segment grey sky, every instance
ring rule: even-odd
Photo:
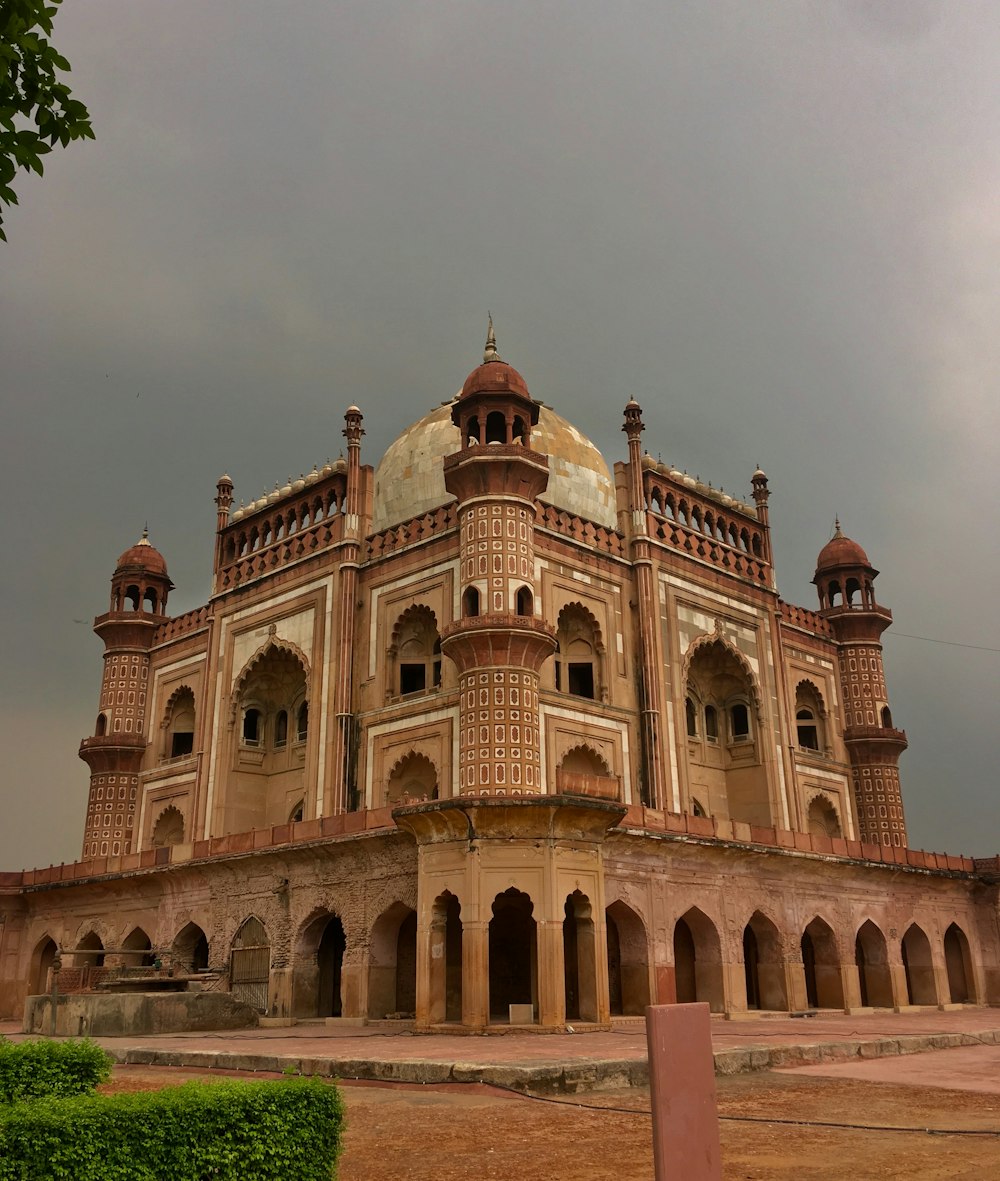
[[[179,612],[208,598],[217,475],[230,471],[239,503],[339,452],[344,408],[355,400],[366,414],[365,461],[374,463],[401,428],[456,391],[481,352],[487,308],[493,309],[501,354],[523,372],[531,390],[595,439],[611,463],[625,454],[620,411],[631,395],[643,405],[650,451],[746,498],[755,465],[768,471],[779,589],[788,601],[815,606],[811,575],[836,513],[883,573],[876,588],[897,621],[886,637],[886,666],[894,717],[911,739],[900,766],[912,845],[989,855],[1000,845],[995,744],[1000,655],[904,638],[902,633],[1000,649],[995,601],[1000,579],[996,520],[1000,336],[1000,9],[990,0],[623,3],[349,3],[243,0],[66,0],[53,41],[73,64],[72,86],[90,107],[97,139],[51,155],[43,179],[21,176],[0,257],[0,377],[6,552],[2,584],[0,868],[73,860],[80,850],[88,771],[75,752],[97,713],[102,647],[88,625],[105,608],[113,564],[146,522],[177,586],[170,607]]]

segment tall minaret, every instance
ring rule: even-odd
[[[459,791],[463,795],[532,795],[546,792],[541,775],[538,690],[540,667],[556,648],[555,630],[541,618],[535,584],[534,539],[535,499],[548,486],[548,457],[531,449],[531,430],[540,412],[520,374],[499,358],[491,319],[483,362],[469,375],[451,414],[461,434],[461,449],[444,460],[445,487],[457,498],[461,545],[461,617],[442,630],[442,652],[458,666],[460,691]]]
[[[91,769],[90,789],[82,858],[113,856],[134,851],[137,843],[134,825],[137,812],[138,773],[147,743],[149,694],[149,652],[157,629],[164,622],[167,597],[173,587],[162,555],[150,544],[145,528],[140,540],[121,555],[112,578],[110,610],[95,619],[94,629],[105,645],[100,707],[93,737],[83,739],[78,753]]]
[[[878,575],[861,546],[844,535],[837,520],[835,534],[820,553],[813,582],[817,586],[822,616],[829,620],[837,641],[844,708],[845,742],[849,751],[860,836],[866,842],[906,848],[907,838],[898,769],[898,758],[907,745],[906,733],[893,727],[885,683],[880,636],[892,623],[892,611],[876,603],[873,582]]]

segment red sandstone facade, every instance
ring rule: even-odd
[[[610,470],[589,440],[532,397],[522,376],[499,359],[491,330],[485,356],[458,395],[403,432],[375,469],[361,463],[363,417],[355,406],[345,416],[346,457],[236,510],[230,478],[217,482],[214,586],[207,606],[170,618],[167,565],[145,536],[117,562],[108,611],[94,622],[106,649],[97,723],[79,749],[92,774],[80,863],[0,876],[0,982],[5,1014],[45,987],[58,949],[64,985],[155,956],[183,968],[215,968],[220,982],[274,1017],[414,1015],[418,1026],[478,1029],[520,1018],[557,1030],[568,1022],[602,1024],[654,1001],[706,999],[717,1012],[999,1002],[996,865],[908,849],[897,763],[907,738],[893,726],[879,640],[892,614],[875,600],[876,569],[839,528],[817,559],[818,611],[783,603],[772,575],[767,476],[753,473],[751,505],[643,455],[641,407],[625,406],[626,460]]]

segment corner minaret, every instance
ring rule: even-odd
[[[555,631],[541,618],[535,584],[534,540],[535,502],[548,483],[548,457],[531,449],[531,432],[540,412],[519,372],[499,359],[491,318],[483,363],[470,373],[451,415],[461,434],[461,449],[444,460],[445,487],[457,498],[461,545],[460,574],[461,616],[441,631],[442,652],[457,664],[460,686],[459,793],[465,795],[535,795],[546,791],[541,776],[538,691],[540,667],[556,648]]]
[[[167,596],[172,587],[162,555],[150,544],[146,528],[140,540],[120,556],[111,581],[110,610],[94,620],[94,630],[106,644],[100,701],[94,736],[83,739],[78,753],[91,769],[90,789],[83,849],[83,859],[130,853],[137,847],[133,829],[137,810],[138,775],[148,735],[149,655],[156,631],[164,621]]]
[[[837,519],[834,536],[820,552],[813,581],[819,592],[820,614],[830,622],[837,640],[844,709],[845,739],[851,763],[860,839],[885,846],[907,847],[907,837],[898,770],[898,758],[907,745],[906,733],[893,727],[885,683],[880,636],[892,623],[892,612],[876,602],[873,586],[877,574],[862,547],[844,535]]]

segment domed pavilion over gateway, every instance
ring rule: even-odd
[[[533,397],[523,376],[499,358],[491,325],[484,356],[455,396],[406,428],[373,467],[362,461],[363,412],[352,404],[344,415],[345,454],[234,508],[233,480],[216,483],[213,587],[206,605],[180,616],[167,615],[168,565],[144,536],[115,565],[110,608],[94,622],[105,648],[94,729],[79,746],[91,774],[80,864],[5,876],[0,908],[8,955],[0,961],[0,1017],[20,1012],[26,996],[47,993],[57,950],[62,958],[59,992],[82,992],[98,1029],[104,973],[159,957],[178,980],[207,968],[217,990],[269,1017],[392,1020],[404,1028],[481,1030],[522,1020],[549,1029],[604,1028],[654,1002],[705,1001],[717,1012],[827,1008],[863,1014],[871,1008],[1000,1002],[1000,957],[995,928],[997,865],[908,849],[898,762],[908,739],[893,723],[880,641],[892,614],[875,600],[869,557],[838,529],[817,560],[818,611],[779,598],[771,562],[768,476],[756,468],[742,497],[725,493],[644,453],[642,406],[622,396],[623,455],[611,470],[590,439]]]

